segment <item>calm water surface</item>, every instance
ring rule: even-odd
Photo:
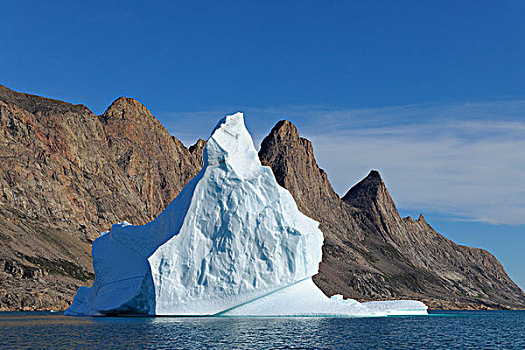
[[[433,349],[484,349],[525,349],[525,311],[464,311],[456,312],[434,311],[428,316],[366,318],[191,318],[105,317],[94,318],[84,317],[70,317],[44,312],[0,312],[0,348],[13,349],[224,349],[351,349],[385,348],[408,349],[416,348]]]

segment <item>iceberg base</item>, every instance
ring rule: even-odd
[[[427,315],[427,306],[421,302],[409,300],[383,301],[377,301],[361,303],[352,299],[343,299],[337,295],[329,299],[313,282],[311,277],[256,299],[231,308],[213,316],[296,316],[335,317],[364,317],[406,315]]]

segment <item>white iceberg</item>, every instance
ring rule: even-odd
[[[81,287],[65,315],[149,314],[154,315],[262,316],[380,316],[396,314],[426,314],[427,307],[419,301],[403,301],[360,303],[352,299],[343,300],[341,296],[326,297],[310,278],[317,273],[322,253],[323,236],[317,222],[300,213],[291,194],[278,184],[270,168],[261,165],[251,137],[245,127],[242,113],[238,113],[222,119],[212,133],[204,150],[204,167],[157,218],[146,225],[136,226],[125,223],[115,224],[109,233],[102,234],[94,243],[92,253],[96,278],[92,287]]]

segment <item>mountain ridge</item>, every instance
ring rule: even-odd
[[[272,167],[279,183],[291,192],[301,210],[320,222],[320,228],[326,236],[320,272],[313,281],[327,294],[339,293],[362,300],[416,298],[435,308],[502,308],[506,305],[512,308],[523,308],[525,294],[507,275],[504,269],[494,256],[485,250],[460,246],[436,232],[426,221],[422,215],[416,220],[401,217],[379,173],[373,170],[362,180],[355,185],[341,198],[333,191],[327,178],[315,175],[323,173],[315,161],[311,142],[288,130],[294,130],[291,123],[279,122],[262,143],[259,155],[263,164]],[[320,185],[324,190],[318,191]]]
[[[202,152],[206,143],[203,139],[188,148],[168,132],[142,104],[134,99],[122,97],[115,100],[102,115],[97,116],[84,106],[16,92],[0,85],[0,170],[0,310],[62,309],[68,306],[78,286],[88,284],[93,278],[89,243],[112,224],[124,220],[137,224],[149,223],[177,195],[180,190],[202,167]],[[432,307],[455,308],[525,308],[525,295],[508,277],[499,262],[490,254],[476,248],[464,249],[434,231],[421,215],[419,220],[401,218],[378,172],[372,173],[353,187],[341,199],[334,191],[325,172],[317,164],[310,141],[301,137],[295,125],[288,121],[279,121],[262,143],[259,154],[262,164],[271,166],[279,184],[289,190],[302,212],[318,221],[325,238],[320,272],[313,280],[328,295],[339,293],[361,300],[411,297],[425,301]],[[421,247],[432,259],[411,248],[419,239],[436,249]],[[362,194],[378,189],[375,201]],[[441,264],[439,259],[458,260],[456,264]],[[439,294],[431,294],[432,288],[438,290]]]
[[[110,229],[112,224],[124,220],[140,225],[152,220],[200,168],[180,141],[176,142],[163,126],[156,122],[146,108],[130,99],[117,99],[118,109],[129,117],[140,117],[146,128],[124,118],[117,121],[97,116],[82,105],[74,105],[33,95],[23,94],[0,87],[0,170],[0,293],[0,310],[64,309],[68,306],[77,288],[93,280],[90,243],[103,231]],[[119,127],[129,133],[123,137],[118,131]],[[147,149],[151,155],[142,153],[140,149]]]

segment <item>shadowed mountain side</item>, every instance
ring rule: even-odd
[[[0,309],[62,309],[68,306],[78,286],[85,284],[93,279],[90,251],[90,242],[114,223],[125,220],[137,224],[146,223],[156,216],[197,172],[200,168],[187,149],[153,118],[147,109],[132,99],[119,98],[101,117],[97,117],[85,107],[13,91],[0,85]]]
[[[320,272],[313,280],[328,295],[342,293],[346,296],[362,300],[414,298],[425,302],[432,308],[525,308],[525,294],[507,275],[497,260],[485,250],[459,246],[436,232],[427,224],[422,216],[416,221],[410,218],[402,219],[378,172],[373,171],[363,180],[352,188],[341,200],[333,190],[323,170],[319,168],[315,160],[311,143],[299,135],[294,125],[287,121],[280,121],[263,141],[259,155],[263,164],[271,166],[279,183],[292,193],[301,211],[318,221],[325,236],[325,242]]]

